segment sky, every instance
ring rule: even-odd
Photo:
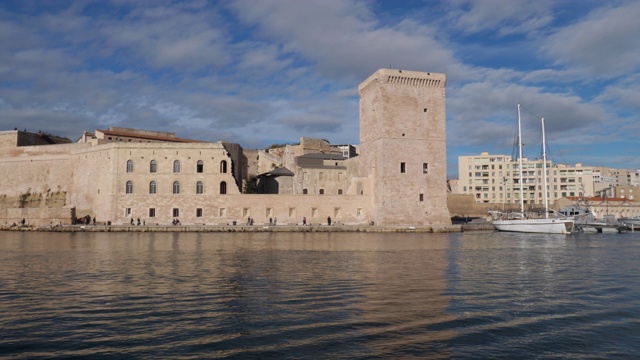
[[[0,5],[0,130],[41,131],[77,140],[83,132],[115,126],[173,132],[179,137],[210,141],[231,141],[250,149],[265,148],[273,144],[297,143],[301,137],[322,138],[333,144],[359,144],[358,84],[380,68],[390,68],[447,74],[447,172],[449,178],[458,178],[458,157],[482,153],[514,155],[518,103],[520,104],[525,157],[542,157],[540,119],[545,119],[548,154],[554,163],[640,170],[640,1],[602,0],[423,0],[240,0],[236,1],[92,0],[1,0]]]

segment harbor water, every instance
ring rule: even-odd
[[[13,359],[450,359],[640,359],[640,233],[554,235],[477,232],[438,234],[376,233],[89,233],[0,232],[0,358]]]

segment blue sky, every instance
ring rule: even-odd
[[[359,134],[357,85],[380,67],[443,73],[447,74],[447,156],[449,177],[457,178],[457,157],[488,151],[493,154],[512,154],[517,104],[522,104],[525,155],[532,159],[540,156],[540,116],[545,118],[549,148],[554,162],[640,170],[640,1],[539,1],[521,0],[384,1],[329,0],[151,1],[112,0],[82,1],[0,1],[0,130],[21,129],[49,132],[76,140],[83,131],[118,126],[175,132],[178,136],[203,140],[236,142],[247,148],[263,148],[275,143],[297,143],[302,136],[327,139],[332,143],[358,143]]]

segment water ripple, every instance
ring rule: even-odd
[[[0,243],[0,356],[15,359],[59,358],[222,359],[315,358],[348,359],[467,358],[471,359],[640,358],[640,304],[640,271],[636,265],[640,249],[635,233],[616,237],[581,236],[565,237],[506,235],[501,233],[453,234],[284,234],[280,237],[270,234],[40,234],[5,233]]]

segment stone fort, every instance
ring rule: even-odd
[[[233,223],[246,224],[250,218],[257,224],[268,224],[272,218],[279,224],[301,224],[303,217],[308,224],[326,223],[328,217],[338,224],[371,225],[398,227],[444,227],[452,224],[447,207],[445,101],[446,75],[393,69],[380,69],[359,85],[360,107],[360,141],[357,154],[353,145],[332,145],[326,140],[301,138],[299,144],[283,146],[267,150],[248,150],[235,143],[209,142],[178,138],[174,133],[114,127],[83,133],[76,142],[46,134],[14,130],[0,132],[0,170],[4,174],[0,190],[0,226],[25,221],[31,226],[69,224],[79,218],[92,217],[100,224],[127,225],[140,219],[147,225],[168,225],[178,219],[182,225],[220,225]],[[255,188],[249,193],[247,185],[255,178]]]

